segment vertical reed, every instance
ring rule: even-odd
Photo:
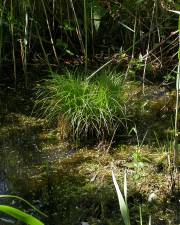
[[[179,103],[179,98],[180,82],[180,10],[179,13],[179,20],[178,24],[179,36],[179,43],[178,58],[179,62],[178,63],[177,75],[176,80],[176,105],[175,122],[175,128],[174,135],[175,133],[174,148],[174,167],[177,172],[177,170],[179,161],[179,157],[178,140],[179,140],[178,133],[178,119]]]
[[[91,37],[92,51],[92,57],[94,57],[94,52],[95,54],[94,47],[94,0],[91,0],[91,7],[90,5],[91,10],[91,14],[90,18],[91,24]]]
[[[150,28],[148,36],[148,42],[146,52],[145,62],[144,66],[143,75],[143,93],[144,95],[145,83],[145,79],[146,73],[147,63],[149,55],[150,45],[151,36],[153,28],[153,22],[155,10],[156,4],[156,0],[154,2],[152,13],[152,16],[151,21]]]
[[[178,43],[179,46],[178,51],[178,65],[177,69],[176,84],[176,106],[175,117],[174,140],[174,169],[175,175],[178,169],[179,159],[179,148],[178,143],[179,139],[178,128],[178,119],[179,105],[179,101],[180,83],[180,11],[178,11],[170,10],[170,11],[175,13],[179,15],[178,24],[178,33],[179,31],[178,40],[179,40]]]
[[[28,51],[27,53],[28,49],[27,50],[28,46],[28,40],[29,42],[28,35],[29,21],[28,8],[29,2],[27,1],[26,3],[24,0],[23,8],[25,20],[24,25],[24,37],[22,43],[22,60],[23,68],[25,79],[25,86],[26,88],[28,84],[27,67],[27,57]]]
[[[1,11],[0,16],[0,69],[1,71],[2,61],[2,55],[3,41],[3,16],[5,8],[6,2],[6,0],[2,3],[1,1],[0,9],[0,13]]]
[[[73,12],[74,17],[76,26],[76,32],[80,43],[82,54],[83,52],[85,56],[85,49],[83,41],[80,27],[76,13],[73,2],[73,0],[68,0],[70,1],[70,5]]]
[[[52,47],[56,61],[57,61],[57,64],[59,64],[58,55],[57,57],[56,48],[55,47],[53,38],[50,25],[46,9],[44,2],[44,0],[41,0],[45,16],[48,29],[50,37],[50,41],[52,45]]]
[[[84,24],[85,38],[85,43],[84,41],[85,45],[85,54],[84,52],[85,56],[84,54],[85,60],[85,74],[87,74],[87,64],[88,50],[88,45],[87,47],[88,39],[88,31],[87,33],[88,29],[87,16],[87,4],[86,0],[84,0]]]
[[[10,19],[9,17],[10,22],[9,20],[10,26],[11,40],[12,48],[12,52],[13,68],[14,82],[15,88],[16,86],[16,76],[17,78],[16,71],[16,62],[15,47],[14,32],[14,11],[13,4],[13,0],[11,0],[10,5]]]

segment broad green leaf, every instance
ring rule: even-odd
[[[13,207],[4,205],[0,205],[0,211],[11,216],[16,219],[21,221],[22,222],[26,223],[24,224],[33,225],[44,225],[44,223],[43,223],[39,220],[32,216],[24,212],[23,212],[20,210]]]

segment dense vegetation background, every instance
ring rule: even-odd
[[[39,69],[41,66],[50,70],[60,70],[66,65],[71,66],[85,64],[90,68],[95,68],[106,62],[114,57],[114,60],[122,70],[126,71],[126,75],[132,78],[136,76],[142,79],[145,78],[145,73],[149,74],[151,80],[160,79],[165,76],[169,80],[171,77],[171,71],[175,70],[177,63],[178,36],[177,27],[178,16],[168,11],[170,9],[174,9],[178,10],[179,6],[178,1],[168,0],[137,0],[113,1],[93,0],[89,1],[65,0],[58,1],[54,0],[48,1],[49,0],[34,1],[30,0],[20,1],[5,0],[1,1],[0,28],[0,59],[1,81],[10,77],[16,82],[17,79],[24,79],[27,86],[29,73],[34,67]],[[24,74],[22,78],[22,70]]]

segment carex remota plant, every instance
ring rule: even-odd
[[[126,118],[124,104],[124,90],[122,77],[115,73],[109,73],[106,71],[98,76],[95,80],[88,81],[73,73],[69,72],[63,75],[56,74],[52,74],[52,77],[45,82],[44,86],[38,89],[35,104],[38,114],[47,118],[49,122],[59,122],[59,128],[66,121],[68,127],[67,131],[71,131],[73,137],[77,138],[81,136],[94,135],[99,136],[112,135],[115,128],[125,125]]]

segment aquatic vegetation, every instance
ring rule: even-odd
[[[174,212],[164,210],[178,186],[178,145],[180,69],[176,55],[179,43],[179,35],[176,29],[177,16],[169,12],[170,8],[179,14],[179,0],[138,0],[114,1],[88,0],[50,1],[45,0],[37,1],[5,1],[0,2],[0,71],[2,75],[0,79],[0,146],[0,157],[1,161],[0,174],[0,182],[3,186],[2,193],[20,193],[34,199],[34,203],[47,210],[50,216],[58,218],[55,223],[52,219],[51,224],[83,224],[83,220],[90,224],[97,225],[101,224],[110,225],[122,224],[124,219],[125,225],[147,223],[149,214],[148,203],[157,197],[157,205],[153,206],[154,218],[152,223],[164,224],[168,223],[175,224]],[[29,224],[37,224],[42,225],[41,221],[8,205],[0,205],[0,210]],[[128,170],[128,205],[127,201],[127,182],[125,176],[123,196],[113,174],[113,179],[119,199],[122,218],[119,217],[118,203],[111,178],[111,161],[115,166],[117,179],[122,180],[124,170]],[[52,76],[38,87],[35,104],[36,115],[44,118],[30,117],[32,106],[31,102],[35,83],[47,76],[50,70]],[[78,145],[82,140],[95,142],[97,137],[101,143],[94,149],[79,149]],[[62,73],[65,66],[69,68],[84,67],[83,75],[72,72]],[[173,134],[168,133],[174,141],[174,146],[170,141],[164,145],[165,139],[165,132],[171,129]],[[130,80],[139,80],[139,87],[127,84]],[[114,149],[114,136],[121,149]],[[177,76],[177,90],[173,92],[172,89]],[[142,204],[142,211],[138,217],[139,200]],[[76,140],[75,146],[69,141],[71,136]],[[158,148],[154,147],[154,132]],[[135,133],[125,132],[127,128]],[[162,80],[166,73],[166,83]],[[116,70],[121,72],[112,72],[112,68]],[[178,72],[174,73],[177,64]],[[65,138],[69,142],[64,145]],[[52,73],[57,70],[60,74]],[[180,61],[180,49],[178,55]],[[130,222],[132,214],[134,218]],[[157,85],[155,93],[155,82]],[[165,220],[167,214],[169,218]],[[92,73],[88,74],[89,69]],[[142,223],[142,214],[144,219]]]
[[[124,182],[124,198],[122,192],[120,190],[119,186],[117,182],[113,171],[112,172],[112,177],[113,181],[118,197],[119,203],[121,214],[123,218],[124,224],[126,225],[130,225],[130,221],[129,212],[127,201],[127,184],[126,173],[125,171]]]
[[[6,214],[11,216],[16,219],[17,219],[22,222],[29,225],[43,225],[45,224],[33,216],[18,209],[11,206],[4,205],[0,205],[0,211]],[[20,200],[26,203],[27,204],[36,211],[44,216],[46,216],[45,214],[40,211],[35,207],[32,205],[27,201],[22,198],[17,196],[7,195],[0,195],[0,198],[12,198]]]
[[[53,74],[51,79],[46,80],[45,84],[38,89],[35,103],[35,107],[38,115],[46,118],[50,123],[56,121],[62,134],[69,136],[70,132],[74,138],[78,138],[82,136],[94,135],[104,137],[107,135],[112,135],[115,129],[125,126],[126,118],[124,102],[125,102],[123,79],[122,80],[121,74],[111,73],[107,71],[98,76],[91,82],[83,79],[69,72],[65,75]]]
[[[113,170],[112,171],[112,177],[113,181],[116,191],[118,198],[120,209],[121,214],[123,219],[124,224],[127,225],[131,225],[129,211],[129,209],[127,201],[127,174],[125,170],[124,177],[124,196],[120,189],[115,176]],[[157,195],[155,193],[151,193],[148,198],[148,202],[153,202],[156,198],[157,200]],[[140,219],[139,224],[142,225],[143,223],[142,214],[142,210],[140,206],[139,211]],[[151,214],[149,217],[149,223],[147,224],[151,225]]]

